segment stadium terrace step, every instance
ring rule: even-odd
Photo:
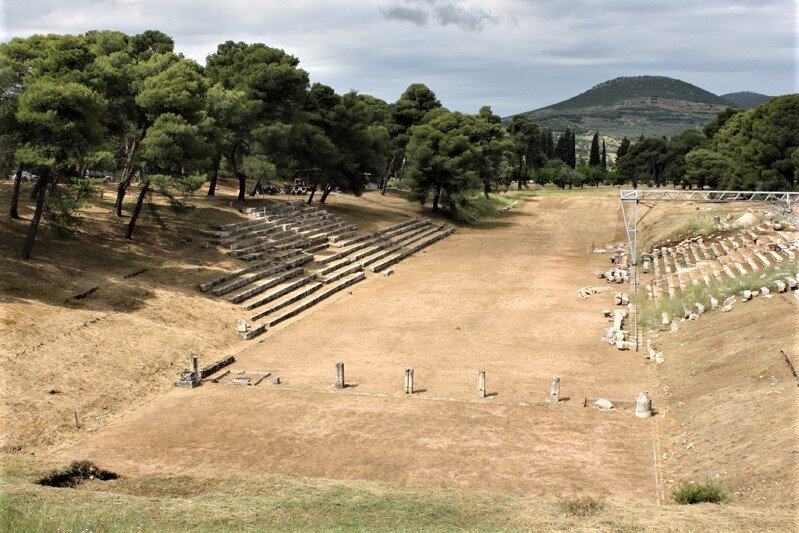
[[[263,231],[264,231],[274,228],[274,223],[263,220],[259,220],[257,223],[246,227],[224,232],[220,232],[216,234],[220,245],[226,245],[230,243],[253,234],[258,234]]]
[[[286,270],[285,265],[281,264],[277,265],[274,265],[259,271],[255,270],[256,274],[238,279],[232,283],[213,290],[213,294],[217,296],[222,296],[246,285],[280,272]]]
[[[372,255],[371,257],[367,256],[364,260],[359,263],[364,268],[393,254],[402,249],[402,247],[398,245],[395,245],[391,247],[378,252],[376,255]]]
[[[225,282],[248,273],[256,271],[269,265],[272,261],[266,261],[264,262],[255,264],[233,272],[226,274],[211,281],[200,285],[199,287],[202,292],[206,292],[212,288]]]
[[[240,303],[277,285],[289,279],[299,276],[305,272],[303,268],[295,268],[268,280],[263,283],[249,289],[243,292],[233,296],[229,300],[230,302],[235,304]]]
[[[357,226],[353,224],[349,224],[333,231],[328,232],[327,236],[331,243],[335,243],[340,239],[345,239],[351,237],[356,234],[358,230]]]
[[[397,243],[404,241],[414,236],[429,231],[433,227],[442,227],[442,225],[435,226],[431,226],[431,223],[428,219],[424,224],[408,226],[399,232],[395,232],[390,235],[383,235],[391,241]]]
[[[347,268],[332,272],[327,275],[323,280],[325,284],[329,284],[334,282],[348,275],[358,272],[362,271],[362,267],[360,264],[356,264]]]
[[[776,263],[782,263],[784,260],[784,258],[776,252],[772,250],[767,250],[768,254],[773,258]]]
[[[279,323],[288,319],[315,305],[336,293],[366,278],[364,272],[359,272],[354,275],[341,281],[309,299],[301,302],[301,304],[294,308],[271,320],[267,323],[267,327],[272,327]]]
[[[314,254],[329,247],[329,242],[323,241],[311,246],[304,249],[308,254]],[[313,239],[316,240],[316,238]]]
[[[442,224],[423,228],[419,231],[415,231],[408,235],[404,235],[401,240],[392,240],[393,243],[403,246],[407,246],[439,231],[445,226]]]
[[[341,240],[337,239],[334,243],[334,247],[347,247],[365,240],[375,239],[387,233],[404,228],[415,223],[419,222],[418,219],[412,218],[407,219],[407,220],[380,230],[355,237],[351,239]]]
[[[311,282],[316,280],[318,274],[314,273],[296,280],[294,280],[288,283],[276,290],[259,299],[244,306],[245,310],[251,310],[264,305],[280,298]]]
[[[300,235],[305,236],[311,236],[334,231],[337,229],[347,225],[346,221],[338,220],[334,220],[329,223],[320,225],[312,227],[296,232]]]
[[[357,243],[318,260],[319,264],[325,264],[342,259],[353,253],[378,243],[385,242],[382,238],[377,237],[366,240],[361,240]]]
[[[371,267],[372,272],[377,272],[381,271],[426,247],[448,236],[454,232],[454,228],[450,228],[431,236],[410,248],[406,249],[395,256],[378,263]]]
[[[762,266],[769,267],[772,263],[761,253],[757,250],[754,250],[754,254],[757,259],[764,265]]]
[[[391,238],[422,228],[431,224],[431,219],[422,219],[422,220],[396,228],[378,233],[381,237]]]
[[[352,264],[355,260],[351,257],[346,257],[336,263],[330,264],[324,267],[316,272],[321,276],[323,276],[341,268],[348,265]]]
[[[303,288],[302,290],[295,292],[285,299],[274,303],[273,305],[255,314],[251,319],[254,322],[307,297],[323,287],[323,283],[317,282]]]
[[[313,259],[313,255],[305,254],[289,261],[263,270],[245,278],[238,279],[237,281],[214,290],[213,293],[217,296],[222,296],[251,283],[289,269],[294,268],[309,262]]]

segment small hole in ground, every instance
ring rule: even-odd
[[[108,480],[117,479],[119,476],[115,473],[98,468],[95,464],[89,461],[73,461],[66,469],[53,471],[41,478],[36,483],[41,485],[55,487],[75,487],[85,480],[89,479]]]

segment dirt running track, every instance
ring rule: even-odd
[[[639,352],[620,352],[598,341],[606,326],[600,309],[610,307],[611,292],[583,301],[575,296],[580,287],[598,283],[592,272],[609,267],[608,255],[586,255],[586,243],[620,240],[622,227],[614,198],[551,197],[533,199],[484,228],[463,230],[396,266],[394,276],[373,275],[341,296],[286,324],[238,355],[234,369],[267,370],[281,377],[283,384],[241,388],[207,384],[195,390],[175,390],[111,424],[80,443],[57,453],[63,459],[88,458],[121,473],[184,473],[203,476],[288,473],[333,478],[361,479],[506,492],[541,494],[594,493],[608,498],[656,500],[651,420],[638,420],[629,412],[604,413],[582,407],[583,395],[633,396],[646,388],[647,374]],[[545,403],[553,373],[562,377],[561,395],[572,399],[555,407]],[[410,398],[401,393],[404,368],[414,367],[419,393]],[[355,386],[342,391],[332,389],[335,362],[345,362],[347,382]],[[477,371],[486,370],[489,399],[476,397]]]

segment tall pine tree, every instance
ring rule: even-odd
[[[621,142],[617,150],[616,155],[616,161],[617,165],[620,160],[629,150],[631,143],[630,138],[624,137]]]

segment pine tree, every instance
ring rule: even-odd
[[[631,143],[629,138],[624,137],[621,142],[617,150],[616,155],[616,161],[617,165],[620,160],[629,150]]]
[[[589,166],[594,167],[600,166],[601,162],[600,160],[599,143],[599,139],[598,132],[595,132],[591,143],[589,157]]]

